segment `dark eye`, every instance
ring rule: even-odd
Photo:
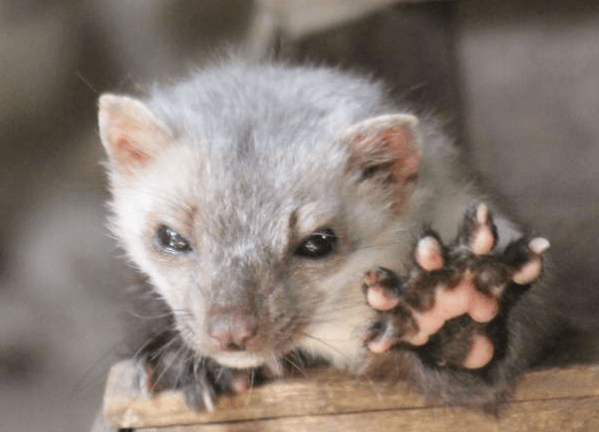
[[[156,232],[156,236],[159,247],[164,251],[171,254],[187,253],[191,251],[191,246],[187,240],[175,230],[165,225],[161,225]]]
[[[334,232],[334,231],[328,228],[322,228],[317,230],[305,239],[299,247],[295,251],[295,255],[306,258],[315,259],[323,258],[335,251],[338,242],[338,238]]]

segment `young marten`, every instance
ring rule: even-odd
[[[160,344],[149,342],[141,352],[150,383],[160,379],[168,386],[183,388],[191,405],[212,409],[214,397],[223,392],[245,390],[250,369],[278,372],[291,354],[326,360],[335,367],[356,374],[368,373],[374,357],[379,375],[387,358],[402,362],[408,379],[429,397],[443,402],[492,407],[509,393],[516,377],[536,360],[547,334],[541,255],[550,244],[544,238],[528,238],[476,186],[449,139],[439,130],[434,119],[418,116],[391,101],[382,83],[333,69],[233,62],[197,73],[168,87],[156,87],[143,99],[108,94],[101,97],[99,115],[100,135],[109,157],[109,174],[112,193],[112,228],[131,260],[148,276],[157,294],[170,308],[174,328],[164,328]]]

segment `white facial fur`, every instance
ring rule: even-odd
[[[417,130],[416,118],[408,114],[389,115],[383,93],[377,84],[331,71],[259,68],[248,71],[233,69],[197,77],[169,91],[158,91],[146,105],[128,97],[108,96],[101,101],[100,134],[110,157],[110,176],[113,199],[113,230],[134,263],[145,273],[172,310],[182,337],[197,354],[212,356],[227,367],[253,367],[298,347],[332,361],[337,367],[359,372],[365,365],[366,351],[358,333],[369,323],[373,313],[365,303],[360,284],[363,272],[378,265],[400,270],[410,248],[414,229],[435,212],[430,203],[436,186],[468,197],[468,186],[461,186],[441,167],[450,164],[451,152],[444,150],[438,136]],[[383,163],[395,150],[352,143],[352,138],[371,130],[374,141],[390,127],[404,129],[415,148],[405,156],[407,167],[420,165],[421,176],[415,188],[403,186],[413,178],[400,178],[398,190],[385,178],[361,179],[361,166],[351,166],[352,154],[374,150]],[[257,317],[259,333],[256,344],[241,352],[220,352],[206,334],[206,316],[210,311],[237,308]],[[292,253],[304,237],[322,226],[333,228],[339,239],[337,252],[323,260],[302,260]],[[156,242],[156,230],[161,225],[170,226],[190,242],[191,253],[175,256],[162,252]],[[433,158],[420,145],[432,138]],[[242,77],[252,84],[234,89]],[[271,92],[279,87],[288,96]],[[451,205],[448,211],[460,213]]]

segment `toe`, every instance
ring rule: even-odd
[[[542,260],[540,256],[534,256],[530,261],[526,263],[522,266],[513,274],[512,279],[515,283],[521,285],[525,285],[530,283],[537,279],[540,275],[542,270]]]
[[[512,280],[519,285],[523,285],[531,283],[540,277],[543,267],[542,257],[541,254],[549,248],[550,244],[545,238],[534,238],[528,243],[529,253],[529,260],[518,268],[512,276]]]
[[[386,289],[376,285],[369,287],[366,295],[368,304],[373,308],[379,310],[388,310],[392,309],[398,305],[399,300],[393,293]]]
[[[418,241],[415,254],[417,262],[424,270],[429,271],[439,270],[443,267],[444,263],[441,243],[432,235],[426,235]]]
[[[475,226],[473,231],[469,240],[469,246],[472,252],[477,255],[486,255],[491,251],[495,243],[496,239],[493,228],[493,225],[488,207],[485,204],[481,203],[477,208],[474,219]]]
[[[416,346],[420,346],[424,345],[429,341],[430,335],[432,333],[428,333],[421,330],[421,331],[418,332],[414,334],[409,334],[401,338],[405,342],[406,342],[411,345]]]
[[[367,343],[369,350],[375,353],[383,353],[388,351],[399,341],[394,332],[394,328],[387,323],[382,323],[380,330],[376,332],[376,336],[371,338]]]
[[[480,334],[474,334],[470,350],[466,358],[463,363],[463,366],[468,369],[477,369],[483,367],[489,363],[493,357],[494,351],[493,345],[487,336]]]
[[[383,335],[370,341],[367,344],[370,351],[374,353],[383,353],[389,351],[396,342],[390,338]]]

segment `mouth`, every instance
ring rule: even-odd
[[[291,352],[297,349],[298,343],[286,343],[276,347],[265,347],[258,352],[254,352],[246,350],[236,351],[222,351],[210,353],[210,357],[223,366],[238,369],[244,369],[265,366],[273,371],[278,370],[281,361]]]

